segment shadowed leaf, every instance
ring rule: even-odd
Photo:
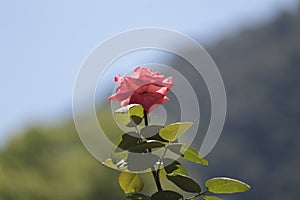
[[[128,170],[133,171],[143,171],[148,169],[154,167],[155,163],[159,160],[159,157],[155,155],[148,153],[129,153],[127,161],[128,163]]]
[[[125,150],[127,150],[132,146],[138,143],[140,139],[139,137],[141,137],[135,132],[131,132],[123,134],[117,143],[117,147],[115,151],[115,152],[119,152]]]
[[[172,191],[165,190],[167,191],[163,191],[157,192],[151,196],[151,200],[183,200],[183,196],[180,194],[176,192]]]
[[[179,174],[185,175],[187,176],[188,175],[186,171],[182,165],[177,161],[169,158],[165,158],[164,160],[163,158],[163,162],[165,166],[164,167],[164,168],[166,172],[166,173],[170,175],[170,174],[174,175]]]
[[[151,198],[150,197],[143,194],[137,193],[130,193],[132,194],[128,194],[127,197],[128,200],[151,200]]]
[[[129,150],[130,152],[141,153],[145,152],[145,150],[156,148],[161,148],[165,146],[166,145],[158,141],[149,140],[138,144],[136,144],[130,147]]]
[[[157,125],[152,125],[144,127],[141,130],[141,135],[147,139],[151,140],[155,140],[164,142],[168,142],[168,141],[162,138],[159,134],[159,130],[163,128],[163,126]]]
[[[200,193],[201,191],[201,187],[192,179],[187,176],[179,174],[175,174],[177,175],[167,175],[168,180],[169,180],[175,184],[176,185],[183,190],[187,192],[196,193]]]

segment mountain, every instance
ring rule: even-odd
[[[210,168],[214,173],[227,174],[247,180],[253,188],[250,192],[241,197],[245,199],[298,199],[300,193],[298,189],[300,185],[300,177],[297,171],[300,166],[300,159],[297,155],[300,151],[300,137],[299,133],[300,127],[300,78],[300,8],[295,14],[284,13],[271,23],[243,31],[235,36],[221,42],[209,51],[219,68],[223,77],[227,92],[228,104],[228,109],[226,123],[219,143],[209,157],[212,162]]]
[[[228,196],[223,199],[242,199],[246,200],[259,199],[297,199],[300,195],[300,177],[298,173],[300,166],[300,136],[299,132],[300,128],[300,78],[300,9],[295,13],[283,13],[270,23],[250,28],[223,40],[213,47],[208,47],[208,51],[217,64],[222,75],[226,87],[228,103],[226,122],[220,140],[214,149],[207,157],[210,163],[209,168],[199,167],[192,165],[187,168],[193,169],[194,176],[201,180],[215,176],[227,176],[240,179],[249,183],[252,187],[251,191],[240,195]],[[117,183],[118,172],[104,167],[89,154],[80,141],[73,123],[70,122],[56,127],[36,127],[28,130],[10,141],[6,148],[0,152],[0,200],[38,200],[42,199],[71,200],[78,200],[87,199],[91,200],[124,199],[122,192]]]

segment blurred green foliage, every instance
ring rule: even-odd
[[[64,200],[68,199],[77,200],[88,199],[92,200],[107,199],[120,199],[124,198],[117,182],[118,177],[118,173],[115,171],[103,166],[88,153],[81,143],[72,123],[58,128],[36,128],[28,130],[24,134],[12,140],[0,155],[0,200],[17,200],[51,199]]]

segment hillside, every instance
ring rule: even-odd
[[[270,24],[243,31],[239,34],[229,39],[225,40],[209,51],[220,69],[226,86],[228,98],[228,108],[226,124],[221,140],[211,155],[211,171],[239,177],[244,177],[253,187],[252,191],[244,195],[248,199],[298,199],[300,195],[299,189],[300,179],[298,172],[300,165],[300,159],[297,155],[300,151],[300,137],[299,133],[300,127],[299,121],[300,101],[300,8],[296,14],[284,13]]]

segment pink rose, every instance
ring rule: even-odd
[[[114,101],[121,102],[121,106],[125,106],[129,104],[139,104],[143,106],[144,110],[148,113],[155,109],[159,105],[168,101],[170,99],[165,96],[171,89],[173,85],[173,81],[172,77],[165,78],[164,75],[161,75],[160,72],[153,72],[149,69],[138,66],[134,71],[132,75],[124,77],[120,75],[117,77],[115,77],[115,80],[119,85],[116,90],[116,93],[109,97],[108,100]]]

